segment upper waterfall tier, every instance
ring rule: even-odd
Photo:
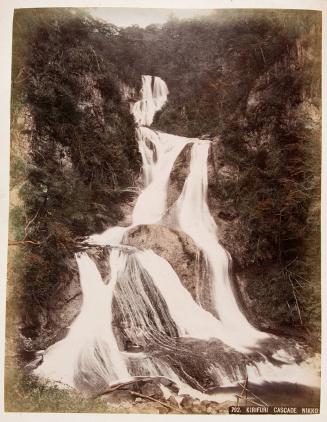
[[[153,77],[149,75],[143,75],[142,78],[141,100],[135,103],[132,108],[132,113],[134,116],[137,124],[141,126],[149,126],[152,124],[154,116],[157,111],[161,109],[167,100],[168,90],[166,83],[159,77]]]

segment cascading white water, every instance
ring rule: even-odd
[[[194,240],[197,245],[204,251],[208,260],[212,274],[212,284],[216,308],[222,324],[229,332],[234,332],[235,341],[234,346],[238,348],[241,342],[244,346],[252,346],[256,344],[257,340],[264,339],[267,335],[254,329],[247,320],[240,310],[234,296],[228,271],[229,261],[228,254],[218,242],[216,234],[217,227],[211,215],[206,201],[207,193],[207,160],[210,143],[206,141],[181,137],[154,131],[146,127],[140,127],[137,131],[140,149],[143,160],[143,168],[145,179],[148,183],[138,198],[133,211],[133,225],[158,223],[166,212],[166,201],[168,180],[174,163],[177,157],[186,144],[193,142],[190,171],[180,197],[176,203],[179,227]],[[156,98],[164,99],[166,102],[168,90],[161,78],[154,78],[154,87],[158,87],[151,92],[151,78],[146,75],[143,79],[142,100],[134,105],[133,111],[137,122],[147,122],[151,124],[154,116],[152,110],[141,105],[145,100],[148,105],[154,103]],[[225,334],[225,338],[233,336],[233,334]],[[147,146],[147,142],[151,144],[151,149]]]
[[[206,141],[198,141],[192,146],[190,172],[186,180],[181,194],[176,204],[178,223],[180,229],[190,236],[201,250],[204,251],[208,261],[211,275],[215,307],[221,322],[226,329],[230,332],[234,332],[239,341],[246,346],[251,346],[255,344],[257,340],[263,339],[269,336],[253,328],[241,311],[237,303],[232,288],[229,271],[230,257],[223,247],[219,243],[217,237],[217,227],[213,218],[210,213],[207,203],[207,160],[210,143]]]
[[[140,152],[142,156],[145,185],[145,189],[140,194],[134,208],[132,217],[133,225],[144,224],[150,224],[159,222],[166,210],[166,201],[168,180],[175,161],[177,157],[187,143],[191,142],[191,139],[154,131],[144,126],[148,126],[152,124],[155,112],[161,109],[167,100],[168,89],[164,81],[160,77],[155,77],[152,90],[152,77],[147,75],[142,77],[142,81],[141,100],[134,104],[132,111],[136,121],[140,126],[137,130],[137,134]]]
[[[124,270],[120,272],[115,293],[115,299],[117,303],[117,312],[119,312],[119,318],[116,318],[119,325],[123,324],[124,336],[135,345],[140,345],[145,346],[154,341],[167,337],[176,337],[180,335],[181,331],[170,314],[165,301],[160,293],[156,288],[154,283],[154,279],[141,264],[139,259],[145,252],[136,251],[138,252],[125,254],[126,264]]]
[[[104,284],[100,274],[94,262],[84,253],[76,256],[80,277],[80,281],[83,294],[83,303],[79,314],[69,329],[69,334],[62,340],[49,347],[43,362],[35,371],[36,375],[58,381],[72,387],[80,382],[76,381],[84,374],[88,374],[93,378],[93,382],[100,380],[109,384],[115,381],[130,378],[126,364],[118,348],[111,324],[112,320],[111,304],[114,290],[119,273],[125,267],[125,257],[117,250],[113,250],[110,256],[111,278],[109,285]]]
[[[146,127],[136,128],[137,137],[138,141],[139,151],[142,157],[142,163],[143,163],[142,167],[144,179],[143,182],[145,187],[152,181],[153,177],[152,173],[155,161],[155,151],[153,145],[155,145],[157,134],[151,130],[148,130],[148,134],[144,133],[146,131]],[[148,140],[149,137],[151,137],[151,144]]]
[[[122,244],[124,236],[130,227],[111,227],[103,233],[91,235],[87,242],[99,245],[111,245],[110,262],[111,276],[108,284],[104,283],[94,262],[85,253],[77,256],[83,300],[80,313],[70,328],[67,336],[47,349],[43,363],[34,371],[37,375],[90,391],[101,391],[110,384],[137,376],[165,376],[172,379],[181,387],[181,391],[187,391],[196,396],[194,388],[199,386],[196,376],[196,365],[201,364],[206,375],[222,385],[227,385],[245,378],[246,373],[253,382],[265,380],[287,380],[291,372],[296,383],[303,381],[305,377],[310,385],[317,385],[317,378],[308,376],[312,368],[295,364],[289,354],[279,352],[275,357],[279,362],[278,368],[269,362],[263,352],[256,355],[250,363],[246,360],[253,347],[260,350],[260,341],[270,337],[251,326],[237,304],[229,275],[229,254],[218,242],[216,225],[207,205],[207,162],[210,143],[202,140],[186,138],[155,131],[147,127],[151,125],[155,114],[167,101],[168,88],[161,78],[144,75],[142,79],[141,99],[133,105],[132,112],[138,125],[137,137],[143,164],[144,187],[137,200],[132,214],[132,225],[162,223],[167,209],[166,203],[169,178],[176,159],[186,145],[192,143],[190,170],[181,194],[174,206],[177,227],[191,237],[203,253],[208,264],[209,272],[206,289],[211,289],[216,311],[219,319],[196,303],[168,262],[150,250],[140,251]],[[215,361],[203,354],[196,354],[197,347],[191,341],[208,342],[220,351]],[[186,369],[188,362],[194,360],[194,369]],[[202,398],[209,398],[199,392]],[[180,358],[183,363],[175,361]]]
[[[156,111],[160,110],[167,100],[168,90],[167,86],[161,78],[157,77],[154,78],[154,84],[152,90],[152,76],[144,75],[142,79],[141,100],[135,103],[132,109],[132,112],[135,118],[137,124],[141,126],[151,126]]]
[[[186,144],[190,142],[189,139],[166,134],[160,132],[156,133],[147,128],[140,128],[141,146],[144,139],[151,140],[156,152],[156,159],[147,163],[147,167],[144,169],[145,175],[150,175],[150,182],[141,193],[137,200],[133,211],[132,220],[134,225],[145,224],[151,224],[159,222],[166,211],[167,186],[169,179],[175,160]]]
[[[228,345],[236,347],[238,350],[242,350],[242,346],[238,341],[237,337],[225,330],[221,322],[216,319],[213,315],[206,311],[195,302],[191,295],[181,283],[178,276],[168,262],[151,251],[145,251],[137,254],[138,259],[143,268],[147,271],[151,278],[162,295],[165,299],[171,316],[179,330],[181,336],[188,337],[186,336],[202,339],[218,338]]]

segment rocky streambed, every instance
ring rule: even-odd
[[[162,376],[157,378],[142,378],[123,384],[117,386],[113,386],[106,392],[101,395],[101,400],[105,401],[110,409],[118,413],[152,413],[165,414],[169,413],[174,414],[211,414],[228,413],[228,406],[235,404],[233,401],[226,400],[219,403],[215,400],[195,398],[189,394],[181,392],[176,384],[172,381]]]
[[[248,392],[246,400],[242,384],[224,388],[217,387],[210,389],[200,397],[195,397],[179,390],[178,386],[168,379],[163,377],[149,379],[145,378],[136,380],[122,385],[112,386],[111,390],[101,395],[100,399],[106,403],[111,411],[117,413],[187,414],[229,414],[229,407],[234,406],[238,403],[241,406],[275,406],[300,407],[304,406],[319,407],[320,401],[320,394],[319,389],[307,387],[289,383],[265,383],[261,385],[248,384]]]

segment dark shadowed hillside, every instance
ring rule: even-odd
[[[74,272],[74,264],[70,261],[77,249],[76,239],[104,229],[110,225],[116,224],[123,216],[121,205],[132,197],[131,191],[139,174],[140,162],[135,135],[134,119],[129,112],[129,105],[124,99],[124,75],[129,74],[128,84],[133,85],[133,73],[121,71],[124,67],[119,58],[123,48],[115,27],[98,23],[85,14],[53,10],[16,11],[14,23],[13,65],[11,185],[13,197],[18,199],[10,212],[13,230],[11,245],[19,245],[19,258],[13,270],[23,286],[22,294],[18,301],[23,307],[23,333],[28,337],[34,338],[38,336],[42,327],[49,325],[47,305],[50,298],[57,294],[59,299],[65,275],[69,272]]]

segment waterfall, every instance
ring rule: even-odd
[[[145,142],[144,139],[151,140],[156,152],[156,159],[148,162],[144,169],[145,178],[150,181],[138,198],[133,211],[132,218],[134,225],[143,224],[151,224],[159,222],[163,216],[166,210],[167,188],[169,179],[175,160],[186,144],[190,142],[189,139],[161,133],[155,133],[147,128],[140,128],[141,144]],[[145,147],[141,146],[142,150]]]
[[[111,278],[109,285],[105,285],[94,262],[84,253],[76,256],[80,277],[80,281],[83,294],[83,303],[79,314],[69,329],[69,334],[63,339],[48,348],[43,364],[35,370],[35,374],[46,378],[53,379],[69,386],[81,385],[84,377],[88,377],[97,389],[100,382],[105,386],[116,381],[130,378],[124,359],[118,348],[115,336],[112,329],[112,299],[119,272],[123,270],[125,263],[124,257],[119,251],[113,250],[110,256]]]
[[[211,274],[211,285],[213,292],[215,308],[222,324],[230,332],[234,332],[239,341],[248,346],[254,345],[257,340],[263,339],[269,336],[253,328],[241,311],[238,305],[232,288],[229,271],[230,261],[230,257],[226,250],[219,243],[217,237],[217,227],[213,218],[210,213],[207,203],[207,160],[210,143],[206,141],[198,141],[193,144],[191,158],[190,172],[186,180],[181,194],[176,204],[178,223],[179,228],[190,236],[204,253],[208,261]]]
[[[151,251],[146,251],[139,254],[139,260],[145,270],[150,274],[152,279],[166,301],[168,309],[182,336],[203,339],[217,338],[221,340],[226,344],[241,347],[237,342],[237,339],[232,337],[224,328],[221,323],[212,315],[197,304],[193,299],[191,295],[181,283],[178,276],[168,262]]]
[[[135,103],[132,109],[132,114],[133,114],[138,125],[143,126],[151,126],[156,111],[160,110],[167,100],[168,90],[167,86],[161,78],[157,77],[154,78],[154,84],[152,90],[152,76],[144,75],[142,78],[141,100]]]
[[[218,242],[218,230],[207,203],[208,175],[207,163],[210,142],[168,134],[150,129],[155,114],[167,101],[168,89],[162,78],[145,75],[142,79],[141,99],[131,108],[137,125],[136,133],[143,166],[143,188],[136,201],[132,214],[132,225],[128,227],[110,227],[101,234],[94,234],[88,238],[88,243],[110,247],[110,279],[107,284],[103,281],[94,261],[85,253],[76,255],[83,298],[81,310],[64,339],[50,346],[45,352],[43,363],[34,371],[36,375],[93,393],[104,391],[111,384],[139,376],[164,376],[179,384],[180,390],[202,398],[213,398],[200,392],[210,379],[215,385],[230,386],[248,377],[253,382],[293,380],[295,382],[319,385],[319,380],[309,363],[297,364],[302,348],[259,331],[252,326],[242,312],[235,297],[229,271],[231,259],[228,253]],[[172,207],[175,228],[187,234],[202,252],[207,265],[205,282],[196,287],[197,297],[201,297],[201,289],[209,290],[213,300],[214,312],[202,307],[182,284],[177,274],[169,263],[151,250],[142,251],[124,244],[124,237],[130,228],[142,224],[164,224],[164,217],[167,212],[167,195],[169,180],[176,159],[187,144],[192,144],[190,170],[179,198]]]

